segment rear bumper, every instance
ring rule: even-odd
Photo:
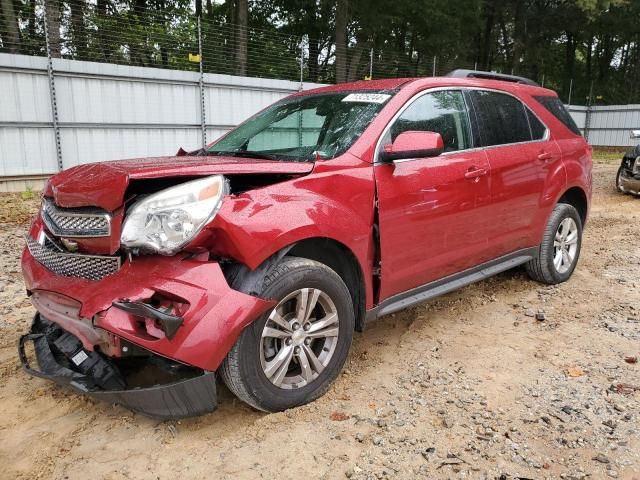
[[[244,328],[264,312],[273,306],[274,302],[262,299],[233,290],[228,284],[219,265],[203,258],[148,256],[134,257],[132,261],[125,261],[118,271],[98,281],[57,275],[35,260],[26,248],[22,256],[22,268],[26,287],[37,310],[44,316],[79,338],[87,350],[97,349],[111,356],[120,356],[119,343],[122,339],[164,357],[209,371],[216,370]],[[154,321],[113,306],[114,302],[132,301],[150,302],[159,296],[168,299],[180,306],[181,324],[174,333],[168,336],[155,326]],[[42,226],[35,223],[30,234],[32,238],[38,238],[38,230]]]
[[[55,356],[48,338],[39,327],[39,316],[36,314],[31,332],[19,338],[18,347],[19,357],[25,371],[31,375],[50,380],[60,385],[69,387],[78,393],[85,394],[104,402],[115,403],[148,416],[161,419],[177,419],[201,415],[214,411],[217,406],[215,376],[214,372],[203,372],[201,375],[170,383],[144,388],[135,388],[120,390],[103,390],[96,388],[93,378],[63,365]],[[37,369],[31,366],[24,348],[29,342],[33,343],[38,365]]]

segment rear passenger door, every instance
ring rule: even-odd
[[[515,96],[502,92],[478,89],[466,91],[473,107],[480,145],[485,149],[490,166],[490,180],[491,200],[482,214],[488,223],[488,249],[492,259],[523,248],[534,246],[539,242],[534,233],[538,230],[534,224],[537,219],[547,178],[558,168],[562,168],[561,153],[555,142],[549,140],[549,131],[539,118]]]

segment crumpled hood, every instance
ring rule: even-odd
[[[285,174],[302,175],[310,173],[314,167],[313,162],[290,162],[215,156],[207,157],[172,156],[166,157],[145,158],[80,165],[51,176],[44,190],[45,196],[53,197],[56,204],[63,207],[97,206],[112,212],[124,203],[124,195],[131,180],[171,177],[199,177],[217,174]]]

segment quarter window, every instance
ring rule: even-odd
[[[444,151],[455,151],[471,148],[470,128],[466,106],[462,93],[458,91],[453,91],[438,91],[425,94],[416,99],[396,120],[382,143],[384,144],[393,142],[400,133],[407,131],[428,131],[440,133],[444,143]]]
[[[571,131],[577,135],[581,135],[580,130],[571,116],[559,98],[554,96],[535,96],[534,98],[567,127]]]
[[[532,140],[532,129],[524,105],[517,99],[509,95],[496,92],[479,90],[473,90],[469,92],[473,101],[479,125],[481,147],[523,142]],[[536,132],[539,133],[539,127]]]

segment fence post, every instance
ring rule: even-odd
[[[301,37],[300,46],[300,79],[299,90],[302,91],[303,89],[304,63],[304,39],[305,38]]]
[[[571,77],[570,81],[568,97],[568,103],[569,107],[571,105],[572,89],[573,84],[573,80]]]
[[[199,56],[199,79],[200,101],[200,115],[201,131],[202,149],[206,148],[207,141],[206,138],[206,116],[205,95],[203,71],[202,37],[201,30],[201,19],[199,15],[197,18],[198,44]]]
[[[591,118],[591,114],[593,93],[593,79],[591,82],[585,118],[584,136],[587,143],[589,139],[589,131]]]
[[[370,50],[370,56],[369,75],[369,80],[372,80],[373,62],[374,49],[372,47]]]
[[[433,58],[432,75],[433,76],[435,77],[436,75],[436,66],[437,58],[435,55]]]
[[[49,31],[47,19],[48,14],[47,7],[47,0],[44,0],[44,23],[45,43],[47,54],[47,69],[52,115],[52,125],[54,132],[58,170],[62,171],[64,167],[63,164],[60,133],[58,121],[58,115],[54,75],[49,36]]]

